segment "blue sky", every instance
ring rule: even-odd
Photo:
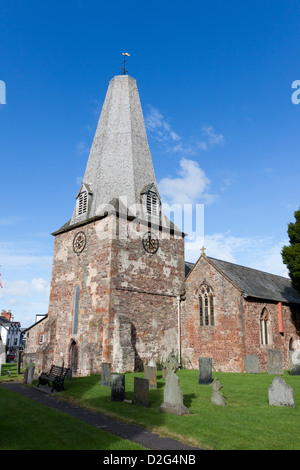
[[[3,287],[0,291],[0,309],[10,309],[24,328],[33,324],[36,314],[47,313],[53,250],[53,232],[71,218],[80,181],[84,172],[90,148],[110,78],[121,73],[122,51],[131,53],[127,66],[129,74],[137,80],[153,162],[162,197],[165,202],[204,204],[206,254],[280,275],[288,275],[279,252],[287,240],[287,224],[294,219],[294,211],[299,208],[299,138],[300,106],[292,103],[292,82],[300,79],[299,42],[300,4],[296,1],[189,1],[139,1],[65,0],[61,1],[1,0],[0,5],[0,80],[6,84],[6,104],[0,104],[1,210],[0,217],[0,261]],[[200,241],[191,236],[186,241],[186,261],[195,261],[200,253]]]

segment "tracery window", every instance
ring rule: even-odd
[[[212,288],[205,284],[200,288],[199,299],[199,318],[200,326],[214,326],[214,294]]]
[[[269,315],[268,310],[264,307],[261,313],[260,318],[260,337],[261,345],[266,345],[271,344],[272,340],[271,331],[271,324]]]

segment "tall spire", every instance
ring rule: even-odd
[[[115,199],[126,198],[128,208],[133,204],[140,204],[142,196],[143,189],[153,187],[157,189],[157,185],[151,156],[147,138],[142,110],[136,80],[127,75],[117,75],[110,82],[90,152],[81,188],[77,196],[77,203],[71,221],[72,225],[83,220],[98,216],[103,206]],[[87,199],[78,202],[82,190],[86,192]],[[78,204],[87,210],[78,210]]]

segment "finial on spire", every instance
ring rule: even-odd
[[[205,252],[205,248],[206,247],[202,246],[201,251],[202,251],[202,255],[205,256],[206,256]]]
[[[124,76],[128,71],[126,70],[125,65],[127,59],[126,58],[130,56],[130,54],[126,52],[121,54],[124,56],[123,67],[121,68],[123,71]]]

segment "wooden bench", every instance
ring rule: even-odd
[[[51,394],[55,388],[56,391],[60,391],[65,390],[64,387],[64,380],[66,376],[67,372],[71,369],[58,366],[52,365],[49,373],[43,373],[39,376],[38,380],[38,384],[37,387],[39,387],[39,385],[45,385],[47,384],[50,388],[50,382],[52,382],[52,387]]]

